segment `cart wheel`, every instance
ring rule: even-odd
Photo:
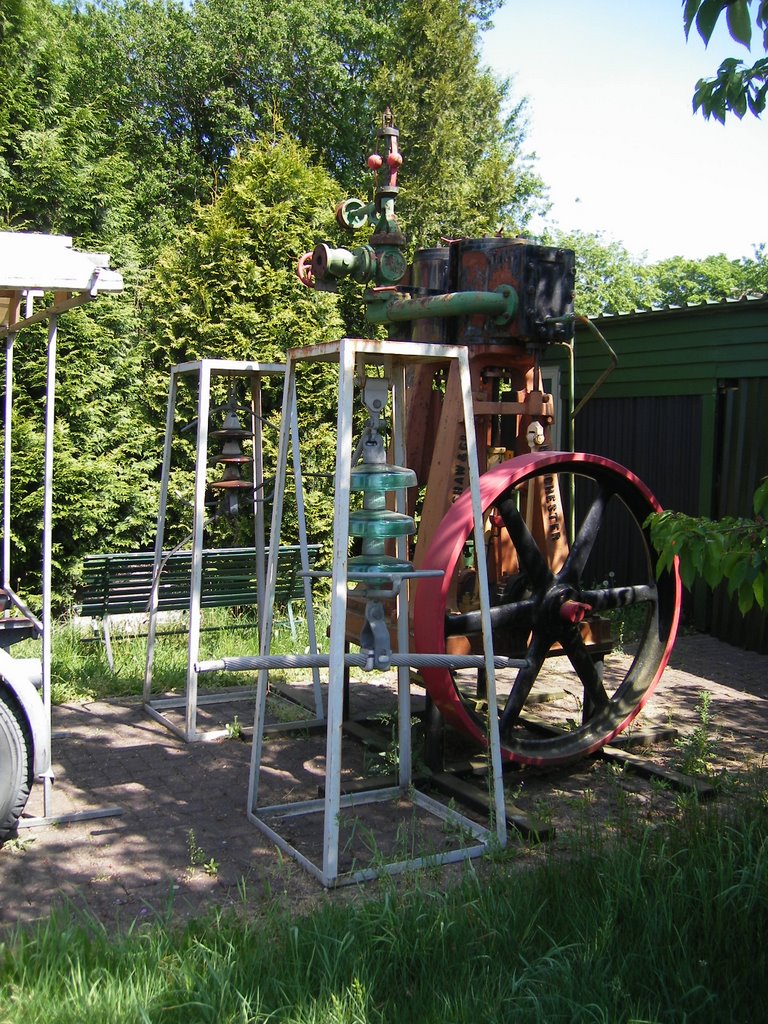
[[[494,653],[526,660],[525,668],[497,672],[496,684],[503,758],[520,764],[555,766],[593,752],[613,739],[634,719],[655,689],[671,652],[679,620],[680,583],[676,565],[656,578],[657,558],[642,523],[661,506],[641,481],[624,467],[598,456],[580,453],[542,452],[504,462],[480,477],[481,505],[487,521],[503,539],[501,547],[492,540],[487,545]],[[471,496],[468,490],[456,501],[442,521],[419,568],[444,570],[443,577],[419,580],[414,609],[414,648],[421,653],[482,652],[481,619],[477,607],[457,612],[456,594],[466,590],[466,568],[461,569],[465,545],[473,530]],[[422,673],[426,688],[446,721],[485,745],[487,708],[481,676],[476,681],[441,668],[428,668]],[[530,529],[532,501],[539,510],[539,528]],[[576,526],[570,539],[567,524],[572,515]],[[617,658],[624,644],[632,656]],[[457,588],[460,568],[465,579]]]
[[[25,806],[31,789],[33,777],[32,744],[27,723],[15,700],[0,686],[0,843],[13,833],[19,818]]]

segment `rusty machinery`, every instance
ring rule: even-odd
[[[440,572],[417,581],[412,607],[412,633],[416,651],[463,655],[483,649],[476,588],[478,556],[487,561],[494,653],[523,660],[523,667],[497,675],[497,688],[503,758],[521,764],[556,765],[601,748],[631,723],[652,693],[668,660],[679,619],[680,585],[675,569],[656,575],[656,558],[643,523],[660,506],[646,486],[626,468],[597,455],[550,450],[555,401],[542,389],[542,359],[551,345],[574,343],[574,252],[514,238],[459,239],[417,252],[410,267],[404,254],[406,242],[394,212],[400,165],[399,132],[387,110],[378,133],[379,151],[367,159],[377,181],[373,202],[348,199],[337,210],[338,223],[351,232],[372,225],[369,242],[355,248],[334,248],[322,242],[299,261],[298,276],[306,286],[332,290],[346,276],[366,286],[363,296],[368,322],[388,325],[391,339],[465,346],[469,352],[486,550],[472,552],[472,510],[466,475],[466,444],[457,371],[451,369],[443,380],[430,364],[408,371],[407,461],[426,485],[413,558],[415,568]],[[420,670],[426,689],[446,722],[485,744],[488,700],[481,671],[470,679],[442,663]],[[617,668],[607,656],[616,646],[615,632],[628,612],[638,637],[635,657]],[[606,542],[616,561],[605,565]]]

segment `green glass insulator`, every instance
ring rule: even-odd
[[[382,493],[411,487],[416,485],[418,481],[414,471],[406,467],[400,467],[387,464],[361,464],[353,467],[351,474],[351,487],[352,491],[378,492]]]
[[[348,562],[348,570],[350,574],[395,575],[412,572],[413,568],[412,563],[382,554],[364,554],[351,557]]]
[[[412,517],[391,511],[363,509],[351,511],[349,518],[349,531],[351,536],[369,538],[391,538],[410,535],[415,533],[415,524]]]

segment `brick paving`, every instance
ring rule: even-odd
[[[44,918],[52,906],[65,900],[73,908],[85,908],[103,921],[128,923],[171,911],[179,920],[217,906],[240,905],[245,891],[251,907],[265,896],[285,891],[297,907],[327,897],[319,885],[290,861],[286,861],[246,818],[250,743],[233,740],[186,744],[145,714],[138,700],[117,700],[56,707],[53,716],[54,785],[51,812],[58,815],[120,806],[122,815],[20,830],[18,839],[0,849],[0,928]],[[681,638],[660,690],[648,706],[649,718],[662,721],[676,715],[682,725],[696,725],[695,705],[702,688],[714,692],[713,711],[721,735],[737,739],[733,763],[739,765],[745,750],[755,759],[768,753],[768,658],[734,649],[708,637]],[[323,737],[279,735],[268,741],[266,787],[313,796],[322,782]],[[388,687],[362,684],[353,693],[353,708],[393,706],[393,696]],[[215,706],[221,721],[250,721],[251,702]],[[42,787],[34,787],[26,815],[42,814]],[[217,861],[217,872],[209,874],[199,861]]]

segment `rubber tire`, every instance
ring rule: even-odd
[[[31,734],[25,717],[15,698],[0,685],[0,843],[15,833],[17,823],[26,805],[33,782],[33,766]]]

